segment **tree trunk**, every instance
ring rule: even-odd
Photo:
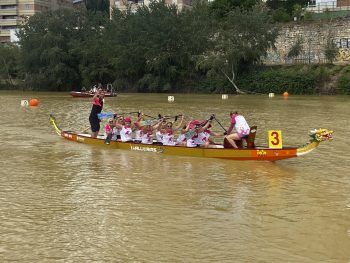
[[[233,68],[232,69],[232,78],[230,78],[222,69],[221,71],[229,81],[234,87],[237,93],[240,94],[245,94],[245,92],[241,91],[234,82],[234,78],[235,76]]]

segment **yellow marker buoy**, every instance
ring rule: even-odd
[[[35,99],[31,99],[29,102],[29,106],[34,106],[32,107],[38,106],[39,102],[39,100],[34,98]]]
[[[283,97],[288,97],[289,95],[290,94],[286,91],[283,93]]]

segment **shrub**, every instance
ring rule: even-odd
[[[339,78],[337,82],[336,89],[337,87],[337,93],[344,94],[350,94],[350,68],[348,67],[344,69],[343,73]]]
[[[280,8],[276,10],[275,10],[273,14],[273,20],[277,22],[287,22],[291,21],[291,17],[290,16],[284,8]]]

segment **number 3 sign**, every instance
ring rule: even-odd
[[[271,130],[267,132],[269,133],[268,134],[269,148],[276,149],[281,149],[282,147],[282,134],[280,130]]]

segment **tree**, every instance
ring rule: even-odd
[[[109,0],[84,0],[85,2],[86,7],[88,11],[98,12],[109,13]]]
[[[294,44],[289,51],[287,55],[287,58],[294,58],[298,57],[301,53],[303,49],[303,39],[299,36]]]
[[[210,13],[216,17],[221,18],[225,17],[228,13],[237,8],[239,8],[243,10],[251,10],[254,6],[260,2],[260,0],[214,0],[210,5]]]
[[[292,13],[293,17],[295,17],[299,20],[300,20],[302,12],[302,6],[299,4],[294,4],[292,8]]]
[[[0,45],[0,84],[2,79],[7,80],[5,81],[6,87],[7,89],[9,84],[11,88],[15,88],[15,86],[14,79],[19,77],[21,73],[20,62],[20,52],[18,46],[9,44],[2,44],[4,45]]]
[[[60,9],[60,10],[44,13],[39,13],[33,16],[24,24],[19,33],[20,43],[24,70],[26,74],[26,84],[31,88],[37,89],[68,90],[75,89],[81,86],[83,81],[85,86],[102,80],[106,75],[106,64],[108,64],[107,55],[104,49],[103,34],[105,24],[109,17],[103,16],[98,12],[94,13],[90,13],[80,10],[75,10]]]
[[[328,61],[332,64],[333,64],[333,62],[336,58],[338,54],[339,50],[339,49],[333,41],[331,37],[329,36],[327,39],[326,44],[324,48],[324,53],[327,60]]]
[[[245,70],[251,65],[260,61],[261,57],[265,55],[267,50],[272,47],[277,36],[277,29],[273,26],[268,10],[261,5],[257,5],[250,10],[241,10],[237,8],[229,13],[224,21],[223,21],[212,39],[214,47],[213,50],[209,50],[197,59],[197,67],[206,69],[208,73],[213,74],[213,72],[224,75],[227,80],[234,86],[236,92],[241,92],[234,82],[235,75]]]

